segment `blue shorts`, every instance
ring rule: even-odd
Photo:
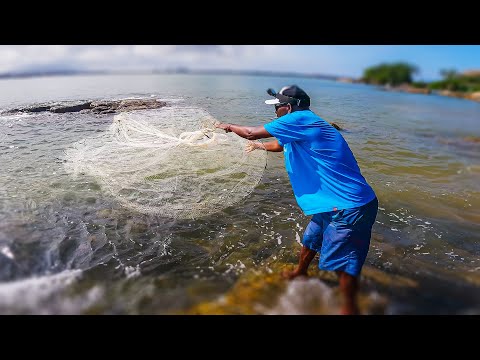
[[[378,209],[378,200],[376,198],[368,203],[359,207],[315,214],[312,218],[305,231],[302,244],[310,249],[320,253],[320,258],[318,266],[321,270],[336,271],[343,271],[353,276],[359,275],[364,263],[369,249],[372,227],[375,222]]]

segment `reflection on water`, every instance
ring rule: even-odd
[[[269,153],[264,176],[253,192],[239,203],[206,217],[182,220],[139,213],[124,207],[110,195],[94,177],[74,177],[65,171],[65,150],[72,144],[100,134],[110,126],[114,115],[37,113],[39,114],[0,116],[0,313],[127,313],[131,314],[198,313],[258,313],[269,314],[300,313],[336,313],[338,298],[335,275],[316,270],[317,258],[311,265],[311,280],[286,283],[279,275],[282,269],[296,263],[302,234],[309,220],[296,205],[280,153]],[[378,194],[380,206],[371,247],[363,274],[360,304],[365,314],[479,314],[480,286],[480,151],[479,104],[463,100],[431,96],[380,92],[366,86],[302,79],[302,86],[311,94],[314,111],[327,120],[338,122],[346,130],[342,132],[356,155],[363,173]],[[0,82],[1,110],[46,101],[69,100],[92,98],[155,97],[204,108],[218,120],[250,125],[269,121],[274,114],[262,101],[265,88],[281,86],[296,79],[226,76],[220,82],[206,76],[147,76],[51,78]],[[41,92],[43,81],[49,82],[50,93]],[[20,99],[20,89],[26,86],[31,90]],[[216,170],[214,163],[205,172]]]

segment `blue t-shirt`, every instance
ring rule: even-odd
[[[309,110],[304,110],[287,114],[264,125],[265,129],[284,147],[284,155],[286,168],[298,204],[303,211],[307,215],[356,207],[366,204],[375,198],[375,193],[362,175],[353,153],[340,133],[330,124]]]

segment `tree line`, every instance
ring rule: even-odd
[[[419,71],[418,67],[412,64],[403,62],[396,63],[383,63],[365,69],[361,81],[370,84],[391,86],[408,85],[418,88],[424,88],[432,90],[446,90],[462,92],[475,92],[480,91],[480,71],[464,73],[460,73],[453,69],[444,69],[439,72],[442,77],[442,80],[430,82],[417,82],[413,81],[413,76]]]

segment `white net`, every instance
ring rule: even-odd
[[[98,136],[77,142],[66,153],[66,166],[68,171],[76,175],[86,175],[95,177],[103,188],[113,195],[122,204],[139,212],[177,218],[197,218],[208,215],[235,204],[250,194],[261,179],[266,165],[267,156],[265,150],[246,152],[245,147],[248,141],[232,133],[226,133],[214,127],[216,120],[204,109],[187,107],[166,107],[160,109],[123,113],[114,116],[113,122],[106,132]]]

